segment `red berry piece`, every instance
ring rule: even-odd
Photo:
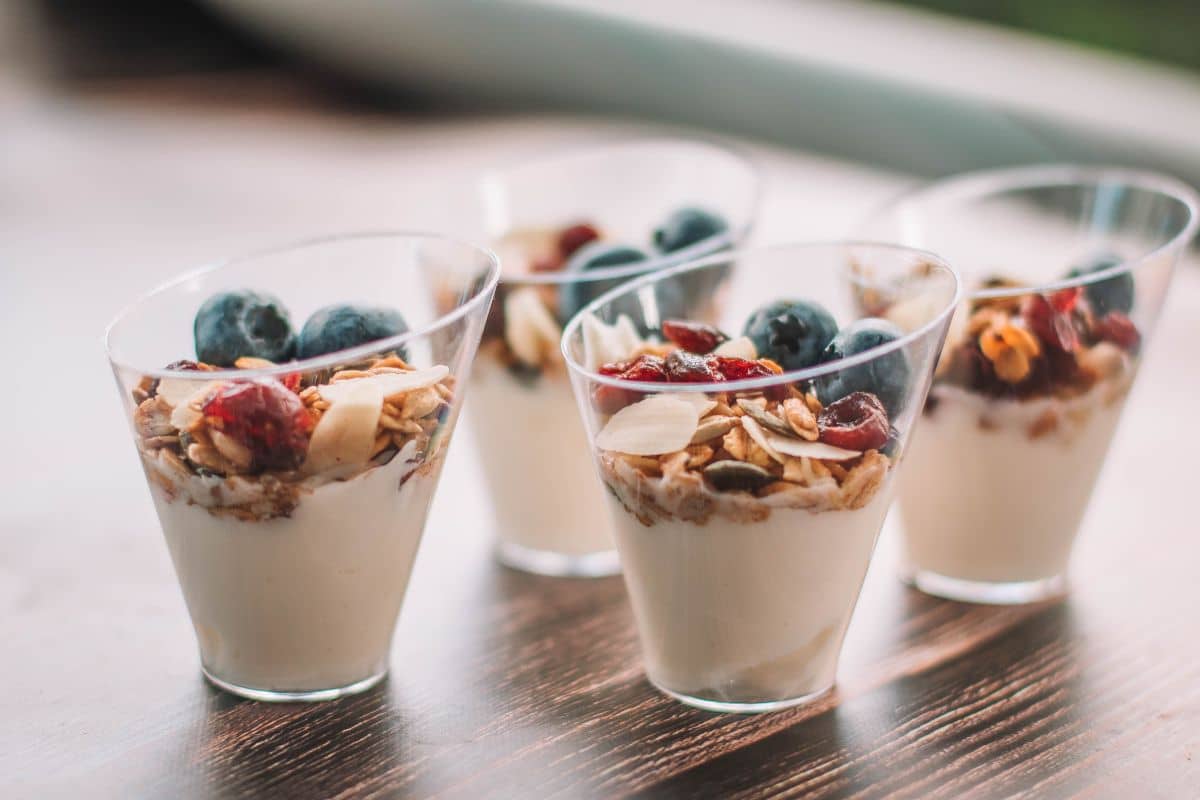
[[[1058,309],[1069,301],[1062,299],[1052,300],[1056,297],[1075,290],[1065,290],[1051,295],[1051,299],[1035,294],[1026,297],[1022,305],[1022,315],[1030,329],[1047,347],[1052,347],[1064,352],[1073,352],[1079,347],[1079,337],[1074,325],[1069,310]],[[1073,308],[1076,297],[1068,303]]]
[[[838,447],[863,451],[882,447],[889,441],[890,429],[888,417],[883,405],[875,395],[867,392],[854,392],[823,408],[817,418],[820,441]]]
[[[645,382],[667,382],[669,378],[663,358],[650,354],[644,354],[629,362],[618,362],[602,365],[598,370],[601,374],[615,377],[621,380]],[[640,393],[610,385],[600,385],[593,392],[593,406],[602,413],[612,414],[640,399]]]
[[[753,361],[730,357],[716,357],[716,368],[726,380],[739,380],[773,376],[777,373],[761,361]]]
[[[1083,287],[1074,287],[1057,291],[1048,296],[1048,300],[1053,309],[1061,313],[1068,313],[1074,309],[1083,293]]]
[[[690,353],[701,354],[709,353],[723,342],[727,341],[728,337],[715,327],[703,323],[681,320],[667,320],[662,323],[662,333],[667,339]]]
[[[289,373],[280,377],[281,383],[290,391],[294,393],[298,393],[302,382],[302,377],[300,373]]]
[[[681,349],[672,351],[665,360],[666,373],[669,381],[691,383],[725,381],[724,377],[717,369],[717,357],[707,356],[690,353]]]
[[[669,376],[664,360],[657,356],[649,354],[643,354],[627,365],[626,369],[622,371],[618,377],[622,380],[649,382],[665,382],[669,380]]]
[[[1093,323],[1092,333],[1100,340],[1110,342],[1127,351],[1134,352],[1140,344],[1140,333],[1132,321],[1124,314],[1118,311],[1110,311]]]
[[[558,248],[563,262],[570,258],[576,251],[585,245],[600,238],[600,233],[593,225],[586,223],[578,223],[565,228],[560,234],[558,240]]]
[[[625,407],[637,401],[640,397],[638,393],[618,387],[609,385],[600,385],[594,390],[592,398],[593,404],[597,411],[603,414],[613,414]]]
[[[298,396],[279,381],[271,378],[230,383],[224,386],[205,403],[202,410],[210,425],[248,448],[253,456],[252,469],[295,469],[304,461],[313,424],[311,417]]]

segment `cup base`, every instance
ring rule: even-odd
[[[740,714],[758,714],[782,710],[808,704],[817,700],[828,694],[834,688],[834,684],[811,693],[786,699],[756,702],[735,702],[721,701],[698,697],[673,691],[650,680],[651,685],[665,695],[689,706],[712,712]]]
[[[496,556],[500,563],[514,569],[541,575],[557,577],[606,577],[620,574],[621,570],[618,554],[616,550],[603,551],[578,555],[571,555],[550,551],[529,548],[509,542],[501,542],[497,544]]]
[[[1066,576],[1062,575],[1030,581],[996,582],[978,581],[955,578],[923,570],[912,570],[903,576],[903,580],[924,593],[945,599],[976,604],[1003,605],[1029,604],[1067,595],[1068,587]]]
[[[293,702],[323,702],[364,692],[379,684],[387,675],[387,669],[359,681],[344,686],[328,689],[305,691],[280,691],[260,689],[242,686],[220,679],[202,667],[203,676],[212,684],[218,688],[240,697],[256,701],[286,703]]]

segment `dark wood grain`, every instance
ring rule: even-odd
[[[1075,592],[1065,603],[1014,608],[967,606],[926,598],[895,581],[894,533],[886,530],[846,644],[838,689],[810,707],[759,717],[719,716],[687,708],[657,695],[642,677],[632,621],[621,580],[567,581],[522,575],[496,566],[470,436],[456,438],[396,636],[391,679],[363,696],[317,706],[273,706],[236,700],[208,687],[199,677],[192,635],[97,340],[105,320],[135,293],[171,273],[217,256],[315,232],[386,225],[449,227],[458,223],[443,191],[485,165],[570,139],[629,133],[630,125],[567,118],[391,116],[357,114],[270,73],[261,76],[108,84],[70,95],[11,75],[0,77],[0,246],[6,374],[25,381],[3,393],[4,496],[0,514],[0,797],[605,797],[1200,798],[1200,654],[1193,609],[1200,607],[1193,471],[1186,456],[1197,445],[1193,408],[1200,384],[1189,342],[1200,341],[1200,274],[1190,267],[1180,278],[1095,500],[1074,565]],[[834,236],[903,181],[848,165],[756,148],[772,178],[760,240]]]

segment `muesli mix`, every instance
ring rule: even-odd
[[[519,229],[508,233],[493,245],[506,269],[490,314],[480,349],[481,357],[493,359],[505,365],[515,378],[532,384],[545,372],[563,372],[558,348],[562,325],[589,302],[619,284],[620,280],[566,281],[572,274],[632,265],[666,257],[709,241],[715,249],[730,227],[720,214],[697,207],[684,207],[673,212],[653,231],[651,245],[645,248],[618,241],[593,221],[577,221],[563,226]],[[564,281],[540,283],[522,279],[548,275],[563,275]],[[669,317],[683,314],[682,307],[667,309]]]
[[[902,336],[901,329],[881,318],[862,318],[839,330],[831,314],[817,303],[787,300],[766,304],[750,317],[741,336],[733,339],[714,327],[694,321],[668,320],[661,325],[661,337],[647,339],[617,356],[632,324],[625,317],[610,325],[590,316],[583,321],[584,360],[601,374],[623,381],[662,383],[662,392],[650,394],[601,383],[592,390],[591,403],[604,422],[595,440],[603,482],[626,509],[648,527],[661,520],[680,519],[704,525],[714,514],[736,521],[765,520],[777,507],[815,511],[858,510],[872,501],[898,458],[897,443],[901,438],[891,422],[904,402],[910,371],[905,353],[897,349],[865,363],[805,382],[774,384],[758,391],[671,392],[672,385],[763,378],[838,360],[885,344]]]
[[[406,466],[402,480],[434,462],[446,444],[443,427],[453,402],[454,378],[444,365],[415,370],[399,351],[382,354],[364,361],[314,372],[243,378],[202,379],[203,373],[232,369],[259,370],[297,357],[310,358],[403,333],[408,329],[399,312],[338,304],[314,312],[297,337],[285,308],[276,298],[258,292],[242,291],[216,294],[202,305],[194,324],[197,359],[173,362],[166,369],[195,372],[200,379],[144,377],[134,389],[134,427],[138,448],[149,476],[169,500],[199,505],[214,515],[253,521],[289,516],[307,493],[332,480],[348,480],[400,457]]]
[[[1026,430],[1034,440],[1055,432],[1062,427],[1080,427],[1084,419],[1065,419],[1054,407],[1070,404],[1076,417],[1081,413],[1078,403],[1069,402],[1100,389],[1105,407],[1120,402],[1129,389],[1143,336],[1129,316],[1134,304],[1133,276],[1126,272],[1098,282],[1049,292],[973,298],[956,318],[937,369],[935,384],[924,411],[936,416],[938,404],[956,390],[998,401],[1056,400]],[[1120,262],[1113,258],[1101,258],[1086,267],[1070,270],[1066,278],[1110,268]],[[984,284],[987,289],[1021,287],[1019,282],[995,277]],[[978,420],[982,429],[995,428],[995,421],[985,412]]]

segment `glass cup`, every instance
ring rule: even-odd
[[[550,156],[488,176],[481,184],[482,225],[502,261],[503,275],[472,376],[473,396],[467,410],[492,498],[499,560],[512,567],[540,574],[567,576],[603,576],[619,572],[618,561],[558,346],[563,323],[584,304],[634,276],[733,246],[747,237],[758,205],[759,179],[754,167],[741,156],[721,146],[686,139],[661,139],[599,145]],[[592,249],[625,246],[609,266],[578,269],[590,256],[571,259],[587,242]],[[684,208],[683,217],[669,218]]]
[[[499,273],[498,259],[485,250],[443,236],[387,232],[320,239],[231,261],[182,276],[136,301],[107,328],[106,345],[135,442],[199,644],[203,673],[216,686],[250,699],[277,701],[326,700],[367,689],[385,677],[391,641],[429,506],[461,403],[464,378],[478,344]],[[226,364],[248,349],[290,355],[287,317],[298,324],[321,307],[343,303],[392,307],[402,314],[409,331],[316,357],[276,364],[259,358],[239,358],[234,366],[213,367],[193,361],[193,319],[207,299],[222,291],[238,293],[218,307],[212,332],[202,323],[205,358]],[[300,347],[311,352],[346,343],[329,324],[315,337],[300,336]]]
[[[924,592],[952,599],[985,603],[1026,603],[1062,594],[1073,542],[1166,293],[1173,268],[1197,228],[1197,200],[1192,191],[1172,179],[1146,173],[1107,168],[1052,166],[991,171],[951,178],[902,197],[867,222],[862,235],[934,250],[961,270],[968,295],[951,328],[900,490],[908,579]]]
[[[682,702],[710,710],[744,712],[775,710],[809,701],[832,687],[843,640],[892,494],[893,487],[957,298],[957,277],[937,256],[906,248],[876,244],[836,243],[798,245],[717,255],[638,279],[592,303],[565,328],[562,344],[612,523],[639,632],[646,673],[656,687]],[[649,321],[683,298],[686,318],[759,339],[734,338],[718,346],[715,356],[684,356],[660,344],[642,342],[617,358],[595,345],[625,317]],[[864,323],[855,298],[866,293],[880,313],[896,312],[903,329],[875,320]],[[744,330],[752,311],[780,300],[807,302],[798,312],[767,311]],[[664,381],[652,358],[634,358],[635,353],[657,354],[672,378],[689,376],[698,382]],[[750,360],[765,354],[797,368],[777,373],[780,364]],[[621,378],[603,361],[630,361]],[[828,345],[831,360],[813,364]],[[818,322],[814,301],[829,312]]]

